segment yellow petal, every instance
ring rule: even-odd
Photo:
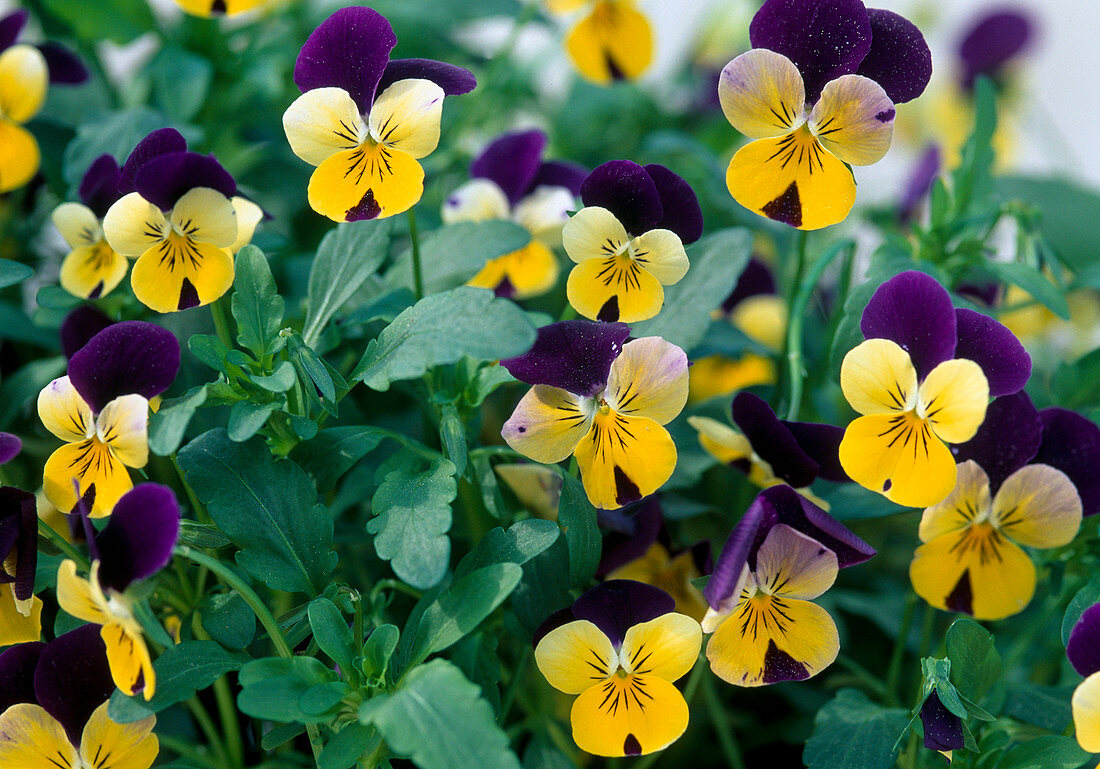
[[[237,235],[235,240],[227,249],[234,255],[252,240],[255,230],[264,217],[264,212],[256,203],[239,196],[235,196],[230,200],[235,212],[237,227]]]
[[[76,390],[66,375],[50,382],[39,394],[37,401],[38,416],[48,430],[63,441],[70,442],[82,441],[94,435],[94,419],[90,408]]]
[[[687,420],[690,426],[694,428],[699,434],[699,441],[703,448],[723,464],[728,464],[741,460],[747,460],[751,458],[753,452],[751,444],[746,437],[731,427],[711,418],[706,417],[690,416]]]
[[[230,247],[237,238],[236,210],[232,202],[221,193],[210,188],[198,187],[188,191],[175,203],[170,215],[170,221],[175,231],[198,243],[206,243],[222,248]]]
[[[689,672],[697,660],[701,648],[702,632],[698,622],[690,617],[673,612],[630,627],[626,632],[620,652],[623,667],[628,673],[655,677],[674,682]]]
[[[675,418],[686,404],[688,392],[688,360],[683,350],[659,337],[645,337],[627,342],[611,366],[605,396],[611,408],[623,415],[633,417],[646,417],[663,425]]]
[[[375,142],[406,153],[413,158],[422,158],[430,154],[438,146],[444,92],[439,85],[427,79],[405,79],[393,83],[378,95],[371,109],[368,121],[371,136]]]
[[[672,285],[680,281],[689,269],[689,261],[679,236],[667,229],[654,229],[642,234],[631,241],[630,252],[635,261],[664,285]]]
[[[39,641],[41,636],[41,614],[44,603],[36,596],[32,597],[29,611],[25,616],[17,605],[14,592],[9,585],[0,585],[0,647],[22,643]]]
[[[103,219],[103,231],[108,242],[114,250],[130,258],[139,257],[150,249],[162,243],[169,235],[171,226],[160,209],[147,201],[134,191],[126,195],[112,205]]]
[[[34,136],[22,127],[7,120],[0,119],[0,193],[6,193],[23,186],[33,178],[40,165],[40,152],[38,144]]]
[[[980,366],[974,362],[963,358],[941,362],[926,376],[919,389],[920,405],[928,421],[937,435],[946,443],[962,443],[971,439],[984,420],[989,398],[988,382]]]
[[[544,0],[547,9],[550,13],[559,14],[570,13],[583,7],[588,0]]]
[[[0,765],[7,769],[79,769],[82,765],[76,749],[69,741],[62,726],[39,705],[21,703],[11,706],[0,715]]]
[[[95,438],[77,443],[69,443],[56,450],[47,461],[43,473],[44,490],[47,497],[54,506],[63,511],[72,511],[78,501],[73,484],[74,479],[78,482],[82,495],[94,494],[94,500],[90,514],[93,518],[109,515],[117,501],[133,485],[125,465],[113,455],[109,447]]]
[[[340,151],[326,159],[314,172],[309,183],[308,196],[311,208],[337,222],[388,217],[408,210],[419,200],[423,192],[423,169],[412,156],[404,152],[368,142],[353,150]]]
[[[494,471],[515,495],[523,507],[538,517],[553,520],[557,520],[562,478],[556,471],[539,464],[508,464],[493,466]]]
[[[109,617],[96,599],[88,580],[77,576],[75,562],[66,558],[59,566],[57,578],[57,598],[61,609],[75,618],[96,624],[103,624],[109,621]]]
[[[991,498],[988,477],[983,469],[974,461],[968,460],[957,465],[957,478],[955,486],[948,496],[941,502],[924,510],[919,526],[919,539],[926,543],[941,535],[966,528],[976,519],[990,512]]]
[[[851,171],[836,157],[823,148],[806,127],[802,126],[780,138],[758,139],[740,149],[734,156],[727,170],[726,180],[727,188],[736,201],[746,208],[767,217],[804,230],[814,230],[844,221],[854,204],[856,188]]]
[[[764,591],[786,598],[809,600],[823,594],[834,582],[838,572],[838,563],[835,553],[811,538],[783,524],[773,527],[760,547],[756,557],[756,580]]]
[[[146,702],[155,695],[155,675],[147,647],[139,629],[128,629],[119,624],[110,622],[102,627],[101,634],[105,644],[111,674],[116,686],[125,693],[131,696],[141,690]]]
[[[530,459],[549,464],[561,461],[572,454],[582,439],[589,431],[592,421],[592,401],[559,388],[543,385],[536,385],[522,398],[512,415],[502,428],[502,435],[508,445]]]
[[[541,185],[516,203],[513,213],[513,219],[547,247],[555,247],[561,244],[561,235],[564,224],[569,220],[569,211],[576,210],[577,206],[575,197],[569,189],[562,187]]]
[[[613,411],[594,415],[590,432],[582,439],[575,452],[585,490],[592,504],[600,509],[615,509],[653,493],[671,477],[676,463],[676,447],[666,429],[649,418],[624,416]]]
[[[659,281],[628,255],[624,253],[617,256],[589,259],[575,266],[570,273],[567,282],[567,299],[580,316],[599,321],[632,323],[652,318],[660,312],[664,299],[664,290]]]
[[[490,220],[507,219],[510,212],[510,204],[503,190],[494,182],[488,179],[476,178],[465,183],[448,195],[441,209],[442,222],[449,224],[468,221],[477,222]]]
[[[24,44],[10,46],[0,54],[0,115],[7,119],[16,123],[25,123],[37,113],[44,102],[47,90],[49,77],[47,63],[41,52],[33,46]]]
[[[576,620],[556,628],[541,639],[535,649],[535,657],[537,666],[551,686],[568,694],[579,694],[595,684],[611,676],[618,667],[618,656],[607,636],[592,622],[585,620]]]
[[[1055,468],[1041,464],[1031,464],[1019,469],[1003,482],[992,503],[992,522],[1005,535],[1022,545],[1043,549],[1063,546],[1072,541],[1080,528],[1082,519],[1082,504],[1075,486],[1065,474]]]
[[[867,77],[849,74],[832,80],[825,85],[810,117],[809,126],[823,146],[844,162],[854,165],[869,165],[880,161],[890,147],[895,113],[894,105],[879,84]]]
[[[742,54],[729,63],[722,71],[718,86],[719,101],[727,120],[742,134],[753,139],[771,138],[785,135],[804,121],[805,90],[803,80],[795,65],[786,56],[768,49],[758,48]]]
[[[77,249],[83,247],[92,246],[100,242],[103,236],[101,226],[94,212],[83,204],[71,202],[60,204],[52,213],[51,219],[55,226],[72,249]]]
[[[781,351],[785,341],[787,330],[787,310],[786,303],[780,296],[763,294],[748,297],[740,301],[730,312],[730,322],[752,339],[776,352]]]
[[[893,341],[884,339],[869,339],[847,353],[842,363],[840,380],[843,393],[851,406],[858,412],[865,415],[907,411],[913,408],[917,386],[916,372],[908,354]]]
[[[591,259],[603,260],[625,253],[629,246],[630,236],[614,214],[604,208],[596,206],[588,206],[580,210],[564,224],[562,234],[563,244],[567,254],[571,260],[579,264]]]
[[[147,431],[149,404],[143,396],[136,394],[128,394],[114,399],[107,404],[97,418],[96,423],[97,436],[101,442],[108,445],[114,455],[127,466],[137,468],[144,467],[148,460],[148,448]]]
[[[147,251],[135,262],[131,275],[131,285],[135,295],[143,304],[157,312],[166,313],[208,304],[218,299],[232,286],[234,275],[233,259],[224,248],[172,233],[169,237]]]
[[[566,39],[566,49],[582,76],[595,83],[606,84],[616,80],[638,78],[652,62],[653,52],[652,32],[646,17],[625,3],[611,0],[599,0],[588,15],[573,28]]]
[[[301,159],[316,167],[336,152],[356,149],[366,137],[368,130],[356,104],[346,90],[334,87],[311,89],[297,98],[283,115],[283,127],[292,151]]]
[[[1073,720],[1078,744],[1086,751],[1092,753],[1100,753],[1100,671],[1086,678],[1074,691],[1071,702]]]
[[[81,756],[88,765],[97,769],[150,769],[159,752],[159,740],[152,731],[156,723],[155,716],[125,724],[115,723],[108,715],[108,703],[104,702],[93,712],[83,730],[80,749]]]
[[[574,702],[571,712],[572,734],[577,746],[588,753],[607,756],[644,755],[663,749],[680,737],[686,729],[690,712],[683,696],[674,685],[656,676],[637,675],[622,677],[616,676],[583,692]]]
[[[720,395],[727,395],[735,391],[756,385],[773,383],[776,378],[775,365],[770,359],[754,354],[747,354],[739,359],[733,359],[718,355],[704,357],[694,360],[689,370],[689,400],[693,402],[702,401]]]
[[[482,270],[469,281],[468,285],[493,289],[497,289],[505,280],[512,290],[511,297],[518,300],[540,295],[552,289],[557,283],[560,270],[558,260],[547,247],[536,241],[531,241],[528,245],[516,251],[489,261]]]
[[[60,285],[72,295],[87,299],[94,299],[106,296],[118,286],[125,277],[129,266],[127,259],[113,250],[103,239],[96,244],[77,248],[68,254],[62,262],[59,278]]]

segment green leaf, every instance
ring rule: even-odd
[[[341,681],[334,681],[321,684],[317,684],[305,690],[299,698],[298,707],[304,715],[312,717],[322,716],[333,710],[346,697],[352,692],[351,687]]]
[[[549,615],[572,604],[574,599],[569,590],[570,583],[569,572],[570,561],[567,543],[564,537],[559,537],[550,547],[523,565],[523,578],[513,594],[512,607],[523,628],[532,635]]]
[[[491,291],[465,286],[427,297],[403,312],[372,341],[348,381],[362,381],[374,390],[387,390],[393,381],[419,378],[431,367],[455,363],[465,355],[491,360],[514,356],[527,351],[534,342],[536,334],[534,327],[523,311],[511,301],[495,297]]]
[[[202,623],[204,628],[214,640],[230,648],[242,649],[250,644],[254,638],[256,627],[256,618],[252,610],[238,593],[221,593],[208,596],[202,603]]]
[[[386,258],[392,226],[392,219],[383,219],[341,224],[322,239],[311,269],[308,287],[308,310],[302,333],[303,340],[311,347],[335,313],[360,289]]]
[[[70,27],[78,38],[89,41],[108,39],[115,43],[124,44],[157,27],[146,0],[115,0],[110,3],[88,3],[83,0],[43,0],[46,9]]]
[[[394,625],[386,624],[375,628],[364,643],[362,653],[363,659],[362,668],[365,674],[376,681],[381,681],[384,677],[388,668],[390,660],[397,646],[400,635],[398,628]]]
[[[241,401],[231,406],[227,423],[228,435],[231,440],[237,442],[244,442],[255,436],[258,431],[263,428],[271,414],[275,411],[277,404],[273,403],[256,403],[249,401]]]
[[[230,540],[221,533],[216,527],[185,519],[180,521],[179,543],[195,547],[216,549],[230,544]]]
[[[813,736],[806,742],[802,759],[810,769],[891,769],[898,755],[894,747],[898,734],[908,725],[909,717],[901,708],[885,708],[871,702],[859,691],[852,689],[841,689],[834,698],[820,710],[815,718]]]
[[[1062,732],[1072,721],[1070,701],[1074,686],[1052,687],[1029,683],[1019,683],[1008,686],[1003,713],[1022,722],[1038,726],[1053,732]]]
[[[267,391],[277,393],[284,393],[290,390],[298,380],[292,362],[283,360],[271,375],[253,375],[248,379]]]
[[[238,669],[248,661],[248,657],[240,653],[227,651],[214,641],[186,641],[168,647],[154,662],[156,677],[156,693],[148,703],[143,697],[129,697],[116,690],[110,701],[109,712],[110,718],[119,723],[129,723],[140,720],[190,698],[197,692],[209,686],[226,673]]]
[[[1100,600],[1100,575],[1094,577],[1075,594],[1068,607],[1063,618],[1061,633],[1063,647],[1068,644],[1071,632],[1085,611]]]
[[[206,101],[214,73],[214,67],[210,61],[177,45],[170,44],[163,47],[144,69],[153,81],[153,92],[157,102],[174,122],[185,123],[195,117]]]
[[[1076,769],[1089,761],[1093,756],[1082,750],[1074,738],[1061,736],[1049,735],[1037,737],[1009,748],[1003,755],[997,765],[997,769]]]
[[[1069,308],[1064,289],[1055,285],[1038,269],[1030,265],[1017,262],[1001,262],[990,260],[984,263],[985,268],[1002,280],[1018,286],[1053,312],[1064,319],[1070,319]]]
[[[332,550],[333,523],[328,511],[317,501],[315,489],[303,470],[289,460],[274,461],[262,438],[254,438],[244,443],[233,443],[224,429],[215,429],[201,435],[179,452],[179,463],[185,471],[187,482],[206,506],[215,523],[241,550],[236,556],[237,562],[248,572],[272,588],[315,596],[320,593],[337,561],[337,555]]]
[[[989,77],[981,76],[975,82],[973,91],[975,108],[974,128],[962,150],[959,164],[952,174],[952,184],[957,214],[965,215],[970,212],[975,201],[980,201],[992,192],[992,169],[994,158],[992,140],[997,124],[997,99],[995,87]]]
[[[278,293],[268,262],[262,251],[254,245],[247,245],[236,255],[235,264],[234,293],[231,300],[232,313],[237,323],[238,333],[237,342],[260,359],[272,348],[282,322],[284,310],[284,300]]]
[[[356,651],[351,631],[346,620],[335,604],[323,597],[315,598],[309,605],[308,614],[311,629],[318,645],[344,672],[354,669],[353,661]]]
[[[290,457],[302,466],[314,479],[319,491],[327,492],[332,490],[341,476],[387,437],[385,431],[371,426],[350,426],[324,429],[315,438],[298,444],[291,452]]]
[[[507,531],[500,527],[496,527],[485,534],[472,551],[461,560],[455,570],[455,578],[459,579],[476,570],[493,564],[504,563],[512,563],[522,565],[548,548],[556,541],[560,533],[560,529],[554,522],[540,519],[526,519],[518,522],[509,527]]]
[[[374,546],[379,557],[390,562],[395,573],[403,580],[414,587],[425,589],[438,583],[447,571],[450,552],[450,541],[446,535],[452,523],[451,503],[458,493],[454,464],[445,459],[438,459],[426,471],[418,472],[408,467],[397,469],[387,474],[375,493],[371,507],[375,517],[367,523],[367,531],[375,535]]]
[[[532,237],[524,227],[508,221],[493,220],[478,222],[464,222],[442,226],[421,239],[420,251],[425,293],[432,294],[463,285],[479,272],[489,260],[511,253],[527,245]],[[412,254],[410,249],[402,253],[384,276],[393,287],[413,288]]]
[[[127,157],[139,141],[152,131],[162,128],[170,122],[164,114],[146,107],[134,107],[113,112],[108,112],[82,123],[77,129],[75,138],[66,145],[64,153],[64,170],[65,182],[74,190],[78,187],[84,175],[96,158],[103,154],[111,155],[120,162]],[[102,3],[89,4],[80,0],[60,0],[78,7],[81,16],[87,16],[90,9],[109,11],[109,5]],[[101,32],[97,27],[89,39],[101,39]],[[147,10],[148,4],[142,0],[134,0]],[[148,31],[146,26],[140,33]]]
[[[187,428],[197,409],[205,402],[207,393],[203,385],[190,390],[182,396],[162,402],[159,409],[150,416],[148,431],[149,448],[155,455],[168,456],[175,453],[182,441]]]
[[[1018,200],[1037,208],[1041,215],[1042,234],[1060,258],[1076,271],[1081,271],[1098,262],[1095,244],[1095,223],[1100,220],[1100,193],[1068,179],[1015,176],[998,177],[996,191],[1001,200]]]
[[[323,715],[305,712],[301,706],[302,698],[317,686],[335,682],[336,675],[314,657],[294,657],[290,658],[268,658],[254,661],[242,666],[239,679],[243,690],[238,694],[237,703],[241,711],[253,717],[283,722],[297,721],[308,722],[328,719]],[[306,705],[315,704],[307,698]]]
[[[690,267],[685,277],[679,282],[665,289],[665,301],[660,313],[652,319],[636,324],[631,331],[633,337],[659,336],[688,352],[702,341],[711,322],[711,312],[718,308],[733,290],[751,255],[752,233],[744,228],[730,228],[713,233],[691,245],[687,249]]]
[[[597,520],[597,512],[590,502],[580,480],[568,474],[564,474],[559,509],[559,522],[565,530],[565,538],[569,549],[570,581],[574,588],[586,588],[593,578],[600,562],[602,549],[602,539]]]
[[[519,760],[508,746],[509,739],[497,724],[491,707],[480,695],[479,688],[465,678],[457,667],[442,658],[413,669],[401,687],[389,696],[374,712],[372,719],[386,742],[398,755],[407,756],[421,769],[520,769]]]
[[[381,742],[381,736],[375,728],[357,723],[349,723],[325,745],[318,762],[318,769],[348,769],[356,765],[361,757],[374,751]]]
[[[294,723],[288,724],[275,725],[272,729],[264,734],[261,740],[261,748],[266,751],[271,751],[277,748],[301,734],[305,731],[305,726],[301,724]]]
[[[456,467],[456,475],[461,476],[466,470],[468,448],[465,427],[456,407],[453,403],[446,403],[441,407],[440,424],[440,439],[448,457]]]
[[[0,288],[6,288],[17,284],[25,280],[34,274],[34,269],[25,264],[6,259],[0,259]]]
[[[228,348],[217,336],[201,334],[194,334],[188,340],[188,347],[192,354],[207,366],[217,371],[228,374],[228,369],[226,363],[226,358],[229,352]]]
[[[993,636],[980,625],[970,619],[957,619],[950,627],[946,635],[946,643],[947,655],[951,662],[950,678],[963,696],[976,703],[996,684],[1000,676],[1001,666],[1000,658],[995,646]]]

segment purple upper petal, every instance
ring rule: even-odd
[[[471,92],[476,86],[476,79],[473,73],[463,67],[429,59],[412,58],[393,60],[387,64],[377,87],[377,93],[381,93],[392,83],[405,79],[422,79],[432,81],[442,89],[445,95],[461,95]]]
[[[110,318],[92,305],[82,305],[68,314],[62,323],[59,333],[62,349],[66,357],[70,358],[98,333],[114,323]]]
[[[585,206],[600,206],[612,212],[631,236],[638,236],[656,227],[664,216],[660,194],[654,181],[642,166],[628,160],[615,160],[603,164],[592,171],[581,185],[580,194]]]
[[[601,392],[606,385],[611,365],[621,352],[623,344],[629,335],[629,327],[621,323],[604,323],[579,319],[554,323],[539,328],[535,343],[528,352],[520,356],[501,360],[501,364],[518,380],[533,385],[541,384],[555,386],[581,396],[591,397]]]
[[[770,517],[770,506],[762,495],[758,495],[731,532],[723,546],[710,577],[702,592],[710,607],[719,609],[722,603],[731,597],[736,589],[749,558],[750,553],[766,518]]]
[[[766,48],[784,55],[796,65],[804,80],[807,103],[815,103],[826,83],[842,75],[854,73],[872,47],[872,29],[868,13],[861,0],[767,0],[756,14],[750,25],[750,39],[753,48]],[[803,105],[795,105],[796,110]]]
[[[12,646],[0,654],[0,714],[10,706],[22,703],[37,704],[34,688],[34,675],[41,653],[46,647],[46,643],[30,642]]]
[[[973,459],[989,476],[991,493],[995,493],[1005,479],[1014,472],[1025,465],[1036,455],[1043,437],[1043,422],[1027,394],[1021,392],[995,399],[987,408],[985,420],[970,441],[951,447],[957,463]]]
[[[1033,35],[1033,23],[1030,17],[1017,10],[1002,10],[986,16],[974,25],[959,45],[959,57],[962,64],[961,85],[969,90],[978,75],[994,75],[1000,67],[1027,47]]]
[[[14,44],[25,25],[29,15],[27,10],[23,9],[18,9],[0,19],[0,52]]]
[[[957,309],[956,313],[957,327],[957,343],[954,357],[969,359],[980,365],[988,381],[991,396],[995,397],[1020,392],[1030,376],[1032,364],[1029,354],[1011,331],[1002,324],[990,317],[968,309]]]
[[[1032,461],[1049,465],[1065,473],[1075,485],[1083,505],[1083,515],[1088,516],[1100,512],[1100,473],[1096,472],[1100,464],[1100,429],[1091,421],[1072,411],[1052,406],[1039,412],[1044,427],[1042,439],[1039,449]]]
[[[470,173],[472,177],[489,179],[498,185],[504,192],[513,206],[525,195],[530,188],[540,167],[540,158],[546,143],[546,136],[541,130],[505,134],[491,142],[471,164]]]
[[[776,293],[776,288],[771,269],[758,259],[753,257],[748,262],[733,291],[723,303],[722,308],[725,313],[729,313],[738,303],[751,296]]]
[[[0,432],[0,464],[4,464],[15,458],[22,451],[22,442],[20,438],[12,433],[4,432]]]
[[[163,128],[152,132],[139,142],[132,151],[122,167],[118,190],[120,195],[125,195],[136,190],[135,182],[137,174],[141,167],[153,159],[166,154],[186,151],[187,147],[186,141],[180,133],[172,128]]]
[[[295,65],[294,82],[302,92],[323,87],[338,87],[348,92],[364,115],[368,113],[391,52],[397,41],[389,22],[374,10],[364,7],[351,7],[338,10],[314,30],[302,47]]]
[[[949,293],[932,276],[916,271],[906,271],[883,283],[875,292],[864,311],[861,321],[861,329],[866,339],[885,338],[895,342],[909,354],[919,379],[923,379],[936,365],[954,356],[957,340],[956,314]]]
[[[46,62],[51,83],[65,85],[74,85],[86,82],[90,76],[89,72],[83,62],[76,53],[66,47],[56,43],[48,42],[38,46]]]
[[[938,696],[937,692],[933,690],[921,707],[920,716],[924,732],[924,747],[932,750],[943,751],[958,750],[963,748],[965,744],[962,721],[959,716],[952,714],[942,703]]]
[[[941,157],[941,150],[938,144],[931,144],[924,151],[907,179],[899,205],[899,213],[902,220],[906,222],[911,221],[915,218],[918,208],[929,193],[935,180],[940,172],[942,162]]]
[[[121,170],[112,155],[106,154],[100,156],[93,162],[84,175],[79,188],[79,195],[85,205],[93,211],[101,220],[113,203],[119,199],[119,185],[121,178]]]
[[[616,522],[621,524],[604,535],[601,561],[596,573],[601,577],[643,556],[658,539],[664,522],[660,501],[657,495],[652,495],[625,508],[614,511],[600,511],[600,525],[605,528],[610,528],[604,516],[615,516]]]
[[[733,398],[732,408],[733,420],[741,429],[757,455],[770,465],[775,475],[795,487],[809,486],[818,475],[818,464],[802,449],[789,429],[783,425],[767,403],[754,394],[742,391]]]
[[[932,74],[932,59],[930,50],[919,29],[911,22],[893,12],[880,9],[868,9],[872,33],[872,42],[870,50],[859,66],[857,74],[867,77],[880,84],[894,104],[904,103],[917,97],[924,91]]]
[[[548,161],[541,164],[530,188],[535,188],[539,186],[555,186],[567,188],[574,196],[579,196],[581,186],[589,171],[579,164],[567,161]]]
[[[610,639],[615,649],[619,648],[628,629],[633,626],[674,611],[676,602],[665,592],[655,587],[631,580],[610,580],[587,591],[573,604],[573,613],[576,618],[592,622]]]
[[[109,698],[115,688],[109,669],[104,643],[101,637],[99,625],[88,624],[56,638],[43,649],[35,672],[34,686],[38,703],[63,726],[74,745],[79,745],[83,727],[94,710]]]
[[[147,578],[161,569],[171,560],[172,552],[178,538],[180,525],[180,510],[175,495],[169,487],[155,483],[144,483],[136,486],[121,497],[114,509],[107,525],[95,538],[101,563],[98,577],[102,586],[122,593],[132,582]]]
[[[651,163],[644,168],[657,187],[664,215],[655,227],[670,230],[676,233],[685,245],[697,241],[703,232],[703,218],[697,197],[688,183],[682,178],[663,166]]]
[[[1075,670],[1081,675],[1087,677],[1100,670],[1100,602],[1086,609],[1072,630],[1066,648],[1066,654]]]
[[[70,358],[68,374],[73,385],[95,413],[99,412],[113,399],[125,394],[136,393],[150,399],[170,387],[180,367],[180,348],[175,336],[169,331],[155,324],[142,321],[126,321],[112,325],[100,332]]]
[[[190,190],[199,187],[211,188],[229,198],[236,194],[236,184],[233,178],[212,155],[206,156],[192,152],[176,152],[161,155],[145,163],[138,171],[135,178],[135,187],[144,199],[165,211],[169,211],[183,195]]]
[[[14,583],[15,597],[19,600],[28,600],[33,596],[37,557],[38,518],[34,494],[9,486],[0,487],[0,562],[15,552],[15,575],[10,577],[4,569],[0,569],[0,583]]]
[[[794,437],[800,447],[818,466],[818,477],[837,482],[849,482],[850,479],[839,462],[839,447],[845,432],[844,428],[823,424],[781,421]]]

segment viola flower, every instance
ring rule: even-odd
[[[134,598],[125,592],[131,585],[156,573],[170,561],[179,533],[180,511],[174,494],[168,487],[153,483],[143,483],[128,491],[118,502],[106,527],[96,535],[89,531],[88,542],[92,560],[89,579],[76,576],[76,562],[66,559],[60,564],[57,580],[57,599],[62,609],[74,617],[101,626],[100,634],[106,649],[111,675],[117,687],[129,696],[140,692],[149,701],[155,693],[155,675],[140,624],[134,616]]]
[[[315,211],[338,222],[389,217],[412,208],[422,195],[424,172],[417,160],[430,154],[438,146],[443,97],[468,93],[477,85],[473,74],[461,67],[425,59],[388,60],[397,40],[387,19],[368,7],[351,7],[336,11],[312,33],[298,54],[293,79],[303,94],[285,112],[282,123],[293,153],[316,168],[308,187],[309,204]]]
[[[494,465],[494,471],[516,497],[523,507],[538,517],[557,521],[562,483],[562,478],[559,473],[541,464],[518,463]]]
[[[903,506],[924,507],[939,504],[956,486],[955,460],[946,444],[961,444],[971,439],[983,421],[989,398],[1018,392],[1030,377],[1031,358],[1010,331],[992,318],[967,309],[955,309],[947,291],[932,277],[912,270],[898,275],[879,286],[865,309],[860,322],[865,341],[845,355],[841,370],[841,387],[849,404],[862,415],[848,425],[839,450],[841,465],[851,479]]]
[[[687,358],[682,350],[658,337],[636,339],[623,344],[629,333],[628,326],[577,320],[551,324],[539,329],[535,344],[527,354],[500,362],[516,378],[533,386],[504,425],[502,435],[509,446],[533,460],[547,464],[559,462],[575,454],[587,496],[596,508],[615,509],[655,492],[671,475],[676,465],[676,447],[664,426],[682,410],[687,398]]]
[[[719,81],[719,97],[725,117],[741,133],[753,140],[734,155],[725,176],[729,192],[740,205],[767,217],[804,230],[820,229],[844,220],[854,204],[856,185],[848,165],[870,165],[881,159],[890,147],[896,105],[920,96],[931,75],[931,54],[918,28],[894,12],[865,8],[861,0],[766,0],[749,25],[753,48],[727,64]]]
[[[188,14],[207,18],[219,16],[232,16],[256,9],[266,4],[269,0],[175,0],[177,5]]]
[[[86,769],[150,769],[159,752],[159,742],[153,731],[156,721],[155,715],[126,725],[113,721],[108,714],[108,699],[115,689],[95,626],[86,625],[60,636],[50,643],[28,643],[12,647],[0,654],[0,765],[12,769]]]
[[[626,79],[636,79],[649,67],[653,58],[653,34],[647,17],[637,10],[635,0],[546,0],[546,6],[551,13],[564,14],[584,9],[586,14],[571,30],[566,39],[566,50],[580,74],[589,81],[603,85]]]
[[[976,79],[983,74],[1001,82],[1006,78],[1006,70],[1015,59],[1029,47],[1034,37],[1034,21],[1027,15],[1016,9],[998,9],[982,16],[969,27],[958,46],[959,71],[958,76],[959,86],[965,90],[972,90]]]
[[[810,602],[833,585],[838,569],[867,561],[876,551],[817,506],[787,486],[775,486],[759,494],[726,541],[712,575],[703,592],[710,607],[702,624],[704,632],[713,633],[705,651],[713,672],[727,682],[741,686],[754,686],[810,678],[832,663],[839,651],[839,638],[834,621],[825,610]]]
[[[94,161],[85,174],[79,188],[81,203],[70,202],[61,204],[52,213],[52,221],[72,250],[63,260],[60,273],[60,285],[71,294],[86,299],[96,299],[107,295],[124,279],[128,266],[127,259],[116,251],[106,242],[101,221],[111,206],[120,196],[118,190],[121,170],[112,156],[102,155]]]
[[[1091,513],[1100,511],[1100,495],[1096,494],[1095,468],[1100,459],[1100,428],[1082,417],[1061,409],[1037,411],[1023,392],[997,399],[991,405],[985,422],[972,440],[958,447],[958,482],[945,500],[923,512],[919,532],[921,541],[909,569],[915,592],[936,608],[962,612],[983,620],[1000,619],[1021,612],[1029,603],[1036,587],[1036,568],[1020,545],[1041,549],[1059,547],[1071,542],[1081,525],[1084,498],[1089,499]],[[1082,494],[1074,484],[1075,478],[1082,478]]]
[[[42,601],[33,594],[37,562],[37,545],[38,521],[35,495],[10,486],[0,487],[0,646],[40,640]],[[10,441],[5,440],[5,453],[10,459]]]
[[[702,641],[698,622],[674,611],[673,598],[655,588],[632,581],[616,580],[600,584],[580,597],[567,612],[552,617],[535,635],[535,663],[551,686],[565,693],[579,695],[571,709],[572,738],[584,752],[606,756],[644,755],[663,749],[680,737],[687,727],[689,716],[687,702],[673,684],[695,665]]]
[[[1091,753],[1100,753],[1100,604],[1094,604],[1085,610],[1071,631],[1066,648],[1066,653],[1074,669],[1086,679],[1076,687],[1071,700],[1071,706],[1076,739],[1082,749]]]
[[[148,459],[147,426],[149,400],[169,388],[179,368],[180,348],[174,334],[153,324],[140,321],[117,323],[99,333],[70,358],[67,375],[49,383],[38,396],[38,415],[48,430],[67,443],[52,454],[44,467],[44,491],[51,504],[63,512],[73,511],[78,501],[74,480],[93,518],[109,515],[116,502],[133,485],[125,467],[143,468]]]
[[[950,763],[952,756],[952,751],[962,749],[965,745],[963,719],[946,709],[934,688],[923,703],[919,713],[924,734],[923,744],[925,748],[942,753]]]
[[[33,45],[16,42],[29,17],[26,10],[17,10],[0,19],[0,193],[6,193],[23,186],[33,178],[39,167],[41,156],[37,140],[23,126],[38,113],[45,101],[49,83],[66,84],[79,84],[88,80],[88,72],[75,54],[57,44]]]
[[[700,238],[704,224],[696,195],[684,180],[659,164],[643,167],[625,159],[599,165],[583,182],[580,192],[584,207],[563,226],[563,243],[569,258],[576,263],[567,280],[567,299],[580,315],[594,320],[631,323],[656,316],[664,302],[664,286],[675,284],[686,274],[689,265],[684,245]]]
[[[442,220],[447,224],[464,221],[510,220],[526,228],[533,238],[528,245],[516,251],[491,260],[467,284],[492,289],[497,295],[517,299],[524,299],[545,293],[557,284],[559,265],[552,249],[561,243],[561,230],[569,218],[568,212],[576,207],[576,197],[586,173],[582,167],[559,161],[540,161],[547,137],[541,130],[506,134],[493,141],[470,166],[471,180],[454,191],[443,203]]]

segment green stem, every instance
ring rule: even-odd
[[[71,559],[84,569],[89,568],[89,562],[78,550],[61,535],[40,518],[38,522],[39,528],[39,532],[49,540]]]
[[[204,749],[195,747],[187,741],[171,735],[158,732],[157,737],[161,746],[187,760],[214,769],[224,769],[224,765],[211,756],[210,757]]]
[[[745,769],[745,763],[738,744],[729,723],[726,709],[718,696],[713,677],[705,676],[703,682],[703,691],[706,708],[716,731],[720,747],[730,769]]]
[[[221,298],[210,304],[211,314],[217,336],[224,345],[231,350],[235,348],[231,329],[232,327],[227,306],[229,300],[227,295],[223,295]]]
[[[501,700],[499,723],[504,724],[515,701],[519,685],[524,679],[526,668],[531,656],[531,647],[528,643],[523,645],[523,653],[514,668],[513,676]]]
[[[241,733],[241,727],[238,714],[227,679],[223,676],[214,682],[214,692],[219,715],[227,743],[227,751],[235,767],[244,767],[244,748]]]
[[[898,691],[902,667],[917,604],[919,599],[915,592],[909,590],[906,596],[901,623],[890,658],[886,682],[886,693],[885,704],[891,707],[895,707],[901,704]]]
[[[409,231],[411,242],[415,300],[418,301],[423,298],[424,294],[419,238],[418,229],[415,216],[414,209],[410,208],[407,213],[409,222]]]
[[[230,767],[230,761],[217,729],[208,713],[195,696],[190,699],[185,703],[217,758],[217,766]]]

